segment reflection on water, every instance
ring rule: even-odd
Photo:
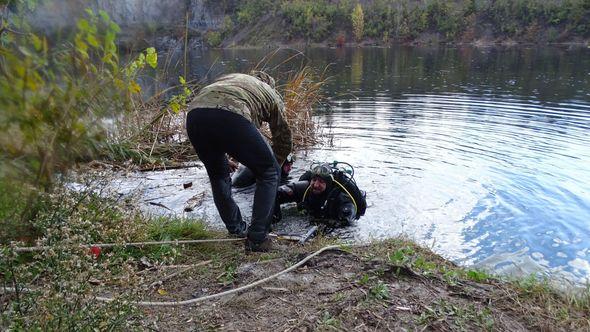
[[[332,77],[326,88],[330,109],[319,113],[318,120],[331,128],[334,145],[310,151],[296,162],[296,173],[302,173],[311,160],[345,161],[355,165],[357,181],[368,194],[369,207],[365,216],[340,235],[360,241],[376,238],[385,238],[405,233],[447,257],[466,264],[477,264],[504,272],[527,273],[535,271],[562,272],[581,282],[590,275],[590,66],[590,51],[586,49],[456,49],[400,48],[396,49],[313,49],[306,52],[307,62],[321,70],[330,64],[328,71]],[[212,78],[224,72],[241,71],[251,68],[267,52],[256,50],[223,50],[206,52],[194,51],[192,69],[193,76]],[[279,63],[293,53],[285,50],[271,64]]]
[[[408,94],[389,101],[362,98],[335,103],[334,112],[328,116],[338,143],[331,149],[312,153],[314,158],[345,160],[357,166],[358,182],[368,189],[372,205],[367,214],[358,224],[353,236],[359,240],[392,236],[402,231],[433,247],[448,257],[471,264],[486,261],[489,267],[493,256],[510,253],[533,258],[522,262],[534,262],[544,269],[564,269],[581,277],[590,272],[584,265],[570,263],[586,259],[590,236],[590,169],[590,137],[586,134],[590,121],[590,108],[563,110],[563,104],[538,106],[526,101],[499,99],[476,95],[452,94],[426,95]],[[519,264],[519,269],[530,272],[538,266]],[[497,261],[493,266],[500,265],[506,261]],[[347,116],[337,116],[345,111]]]
[[[358,87],[361,85],[363,78],[363,55],[364,53],[362,49],[353,50],[352,60],[350,66],[350,84],[353,86]]]

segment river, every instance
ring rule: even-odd
[[[320,71],[327,68],[326,103],[317,110],[317,121],[325,126],[330,143],[299,154],[293,176],[303,173],[312,161],[344,161],[354,165],[356,182],[367,194],[369,206],[365,215],[352,226],[338,233],[341,237],[358,242],[387,238],[404,234],[459,264],[486,268],[498,273],[524,275],[537,272],[563,276],[578,283],[587,282],[590,272],[590,48],[483,48],[401,47],[397,48],[378,48],[310,49],[305,52],[305,62]],[[246,70],[254,66],[269,50],[195,50],[191,55],[190,77],[211,79],[221,73]],[[206,219],[218,228],[221,224],[206,186],[195,186],[193,192],[164,195],[161,189],[146,192],[168,208],[162,212],[180,211],[188,198],[202,191],[205,195],[203,207],[185,215]],[[207,183],[203,170],[191,169],[147,175],[152,179],[180,187],[183,182]],[[249,216],[250,193],[235,192],[243,215]],[[157,184],[129,180],[120,183],[126,188],[157,188]],[[294,53],[289,49],[278,53],[268,66],[272,67]],[[305,223],[298,214],[287,215],[285,223]],[[160,206],[150,206],[154,214]]]

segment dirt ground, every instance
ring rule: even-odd
[[[518,331],[589,330],[588,312],[568,307],[566,318],[555,314],[551,308],[558,306],[561,300],[555,297],[517,291],[509,284],[490,278],[478,283],[455,271],[456,267],[443,259],[419,248],[401,249],[405,256],[400,258],[400,243],[388,242],[369,246],[327,251],[309,261],[306,265],[250,290],[189,306],[169,307],[142,307],[141,325],[151,330],[164,331],[190,331],[213,330],[236,331],[310,331],[321,330],[365,331],[433,330],[440,331],[470,331],[477,330]],[[319,248],[320,244],[303,247],[288,246],[274,254],[235,254],[221,258],[207,266],[192,270],[162,283],[159,288],[145,297],[152,301],[185,300],[236,288],[277,273],[292,265]]]

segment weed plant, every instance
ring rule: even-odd
[[[4,157],[1,166],[3,175],[19,178],[46,190],[51,189],[54,173],[66,171],[76,161],[89,159],[105,136],[104,118],[115,117],[131,107],[131,96],[138,91],[133,77],[139,68],[120,66],[115,41],[119,28],[103,11],[98,14],[87,10],[86,17],[78,20],[75,33],[71,40],[52,46],[47,38],[27,31],[6,32],[0,46],[0,107],[2,111],[0,115],[0,149]]]
[[[0,254],[0,272],[3,286],[15,290],[0,297],[2,321],[0,325],[2,329],[19,330],[60,330],[127,329],[133,327],[133,317],[136,313],[134,308],[124,302],[132,293],[126,290],[118,300],[108,303],[97,302],[93,295],[94,281],[125,280],[124,284],[134,284],[130,273],[133,261],[114,256],[113,252],[104,253],[97,257],[89,252],[88,244],[100,242],[112,242],[119,243],[146,237],[146,222],[113,200],[102,198],[92,191],[77,192],[56,190],[39,199],[34,217],[29,221],[39,236],[34,243],[44,249],[33,253],[17,253],[16,245],[25,245],[20,241],[2,247]]]
[[[135,300],[142,289],[142,278],[137,272],[141,267],[174,263],[184,250],[182,246],[160,245],[140,247],[126,247],[123,243],[173,239],[192,239],[209,238],[214,234],[205,230],[204,224],[180,219],[147,219],[131,207],[133,202],[111,198],[98,185],[83,191],[73,191],[57,185],[54,191],[39,198],[34,215],[30,220],[30,226],[37,231],[35,243],[11,242],[0,247],[0,276],[3,290],[9,290],[0,296],[0,330],[119,330],[140,329],[137,308],[129,304],[129,300]],[[114,301],[106,303],[96,300],[96,296],[103,295],[105,287],[111,290],[106,295],[116,290],[117,294]],[[122,245],[94,252],[88,246],[96,243],[113,243]],[[17,247],[34,245],[42,249],[31,253],[17,251]],[[204,246],[199,248],[200,254],[215,252],[214,248]],[[226,280],[230,281],[232,270],[227,270]],[[2,224],[3,229],[12,225]]]
[[[181,124],[174,123],[175,117],[185,108],[193,87],[181,76],[173,94],[170,90],[160,91],[145,101],[139,83],[143,75],[157,75],[158,55],[154,48],[147,48],[126,64],[121,63],[116,37],[121,30],[104,11],[96,12],[87,9],[84,17],[78,20],[72,35],[61,40],[51,40],[46,36],[32,32],[24,20],[7,19],[3,15],[0,43],[0,150],[0,177],[18,179],[42,190],[50,191],[56,174],[63,174],[76,163],[97,158],[117,162],[130,161],[139,165],[155,163],[187,153],[189,144],[178,144],[177,131]]]

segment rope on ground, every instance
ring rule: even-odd
[[[80,246],[84,248],[98,247],[103,248],[136,246],[157,245],[172,244],[177,245],[184,244],[207,243],[227,242],[231,242],[244,241],[246,238],[225,238],[221,239],[212,239],[190,240],[181,240],[159,241],[144,242],[122,243],[102,243],[87,245]],[[47,250],[51,248],[50,246],[36,246],[32,247],[19,247],[15,248],[16,252],[33,252]]]
[[[324,247],[317,251],[309,255],[297,263],[286,269],[263,279],[254,282],[234,289],[210,295],[205,296],[182,301],[157,302],[151,301],[134,301],[128,303],[141,306],[180,306],[189,305],[217,298],[236,293],[252,288],[269,281],[294,270],[301,266],[314,257],[325,251],[341,248],[337,245],[332,245]],[[113,298],[102,297],[96,297],[97,300],[105,302],[110,302],[116,299]]]
[[[132,301],[127,303],[142,306],[181,306],[193,304],[217,298],[236,293],[252,288],[269,281],[294,270],[301,266],[316,256],[326,251],[340,248],[339,244],[324,247],[317,251],[309,255],[297,263],[288,268],[270,276],[240,287],[230,290],[214,294],[182,301],[157,302],[155,301]],[[17,291],[15,288],[9,287],[0,288],[0,294],[6,293],[8,292],[13,293]],[[110,302],[115,300],[115,298],[103,297],[96,297],[96,300],[104,302]],[[34,289],[24,288],[19,288],[18,291],[25,292],[31,292],[35,291]]]

